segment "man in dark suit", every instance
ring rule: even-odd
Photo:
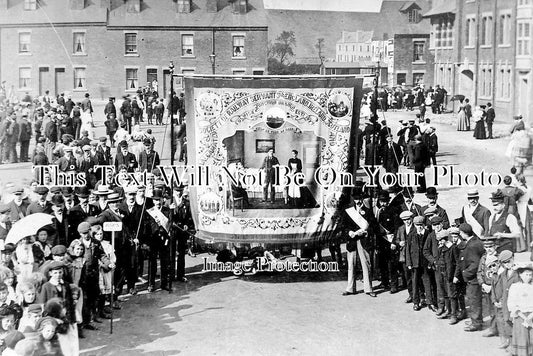
[[[444,229],[449,229],[450,225],[449,219],[446,210],[437,204],[438,197],[438,193],[435,187],[428,187],[425,195],[428,200],[428,204],[421,208],[421,212],[423,216],[428,208],[435,208],[436,211],[435,214],[441,217],[443,220],[442,224]]]
[[[147,241],[150,250],[149,255],[149,275],[148,292],[155,290],[155,280],[157,269],[157,258],[159,257],[160,261],[161,283],[161,289],[171,291],[169,284],[170,278],[170,247],[171,243],[169,233],[167,230],[168,225],[164,225],[164,222],[159,220],[156,215],[149,214],[152,210],[156,213],[163,214],[165,218],[170,219],[170,209],[164,206],[164,200],[163,191],[159,189],[155,189],[153,193],[152,200],[154,205],[146,215],[146,227],[148,240]]]
[[[438,151],[438,138],[435,133],[436,129],[432,125],[424,135],[425,140],[424,140],[426,145],[427,145],[429,156],[433,165],[436,165],[436,154]]]
[[[65,110],[66,110],[68,115],[70,116],[72,112],[73,107],[74,109],[75,104],[72,100],[72,97],[70,95],[67,97],[67,101],[65,103]]]
[[[40,196],[38,200],[31,203],[30,204],[27,209],[27,215],[37,213],[41,213],[50,214],[52,211],[50,202],[46,200],[49,190],[46,186],[39,186],[35,188],[35,193]]]
[[[110,165],[112,161],[112,158],[111,151],[110,147],[106,145],[107,139],[105,136],[103,136],[99,138],[99,142],[96,151],[96,158],[99,166],[100,165]],[[101,176],[96,178],[101,179]]]
[[[470,332],[481,330],[483,325],[482,310],[482,290],[477,278],[477,273],[481,257],[485,252],[484,246],[480,239],[475,236],[471,226],[466,223],[464,223],[459,226],[461,237],[464,241],[462,242],[460,260],[462,264],[462,276],[467,285],[466,290],[466,298],[470,312],[471,324],[463,329]]]
[[[429,154],[427,146],[422,142],[422,135],[415,135],[415,145],[413,149],[413,159],[414,171],[419,174],[418,178],[419,186],[417,190],[418,193],[426,193],[426,188],[425,169],[429,164]]]
[[[71,227],[75,232],[80,223],[86,221],[90,217],[94,217],[98,216],[102,212],[98,206],[89,204],[88,198],[90,194],[88,187],[81,187],[76,191],[76,195],[79,201],[79,203],[72,207],[69,212],[68,216]]]
[[[25,199],[23,195],[25,190],[21,187],[15,187],[13,191],[14,198],[8,204],[10,211],[10,220],[13,224],[27,215],[27,209],[30,203]]]
[[[487,102],[486,120],[485,120],[487,125],[488,139],[493,139],[493,133],[492,128],[493,130],[493,124],[495,120],[495,111],[490,102],[488,104]]]
[[[20,145],[20,157],[19,155],[20,162],[29,162],[29,156],[28,154],[30,141],[31,140],[32,132],[31,124],[28,120],[28,114],[24,112],[21,118],[19,123],[20,133],[19,137]]]
[[[81,103],[81,107],[83,111],[87,111],[88,110],[92,117],[93,112],[93,109],[92,104],[90,98],[89,100],[90,94],[88,93],[85,94],[85,98]]]
[[[268,188],[270,185],[271,199],[271,203],[275,203],[275,189],[274,185],[275,175],[275,167],[279,166],[279,162],[277,158],[273,155],[274,151],[271,147],[268,152],[268,155],[264,159],[261,168],[265,173],[263,193],[264,193],[264,197],[262,201],[264,202],[268,200]]]
[[[399,165],[402,159],[402,154],[401,147],[397,143],[393,142],[393,138],[390,134],[386,136],[386,140],[385,144],[382,148],[381,154],[383,167],[386,171],[394,174],[398,173],[399,169]]]
[[[114,104],[115,98],[113,97],[109,97],[109,101],[106,105],[104,109],[104,114],[107,118],[110,113],[113,113],[115,116],[116,118],[117,111],[116,113],[116,108]]]
[[[185,276],[185,256],[190,234],[194,234],[195,227],[190,206],[189,191],[186,187],[181,194],[181,201],[176,208],[176,214],[175,221],[177,221],[176,238],[177,236],[177,257],[176,280],[178,281],[185,282],[188,280]]]
[[[65,202],[63,196],[60,194],[55,194],[52,198],[51,202],[52,204],[52,224],[55,230],[55,234],[51,236],[53,243],[50,245],[60,245],[69,246],[71,241],[69,237],[69,225],[67,216],[67,212],[65,209]]]
[[[406,284],[409,296],[405,303],[409,303],[413,302],[412,283],[412,279],[411,270],[407,268],[406,259],[406,243],[408,235],[416,234],[416,229],[413,223],[413,218],[414,214],[410,210],[405,210],[400,213],[399,217],[403,221],[403,225],[399,227],[397,231],[396,231],[394,243],[398,247],[399,251],[399,262],[402,266],[403,274],[403,278]],[[411,240],[413,237],[411,235]]]
[[[146,171],[151,173],[153,169],[157,168],[160,164],[160,160],[158,152],[153,149],[153,141],[146,137],[143,141],[144,150],[139,154],[139,167],[142,172]]]
[[[134,154],[128,151],[128,143],[124,140],[119,143],[119,150],[117,150],[116,156],[114,162],[115,168],[115,172],[119,172],[119,167],[124,164],[127,168],[127,172],[133,173],[138,166],[138,162]]]
[[[423,216],[418,216],[414,218],[415,232],[408,233],[405,245],[406,265],[408,270],[411,271],[412,285],[412,291],[413,309],[418,312],[421,308],[421,290],[422,280],[424,280],[424,287],[430,283],[426,283],[427,277],[427,262],[423,255],[423,247],[429,233],[425,228]]]

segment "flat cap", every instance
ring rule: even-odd
[[[470,236],[473,234],[473,230],[471,225],[467,223],[463,223],[459,226],[459,230],[464,233]]]
[[[91,146],[89,145],[84,145],[82,148],[83,151],[89,151],[91,150]]]
[[[448,229],[449,234],[452,235],[460,235],[460,231],[458,227],[453,226]]]
[[[443,222],[443,219],[439,216],[435,216],[430,219],[430,223],[433,225],[435,225],[439,224]]]
[[[48,193],[50,189],[45,186],[39,186],[34,189],[35,193],[39,195],[44,195]]]
[[[437,240],[448,239],[450,235],[448,231],[446,230],[442,230],[438,232],[437,231],[436,236]]]
[[[67,249],[64,245],[57,245],[53,247],[52,246],[51,253],[53,255],[63,255],[66,253]]]
[[[403,211],[400,215],[400,217],[403,221],[404,220],[411,218],[413,215],[414,214],[410,211]]]
[[[90,231],[91,225],[87,222],[82,222],[78,225],[77,229],[79,233],[88,233]]]
[[[416,216],[413,221],[415,225],[424,225],[424,217],[420,216]]]
[[[424,215],[429,216],[427,215],[437,214],[438,210],[435,206],[431,206],[429,207],[424,211]]]
[[[503,262],[507,262],[513,258],[513,254],[511,251],[507,250],[504,250],[500,252],[498,256],[498,260],[503,263]]]

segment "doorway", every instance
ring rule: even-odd
[[[40,96],[45,95],[46,91],[51,89],[52,85],[50,74],[49,67],[39,67],[39,94]]]
[[[455,94],[459,94],[464,95],[464,96],[472,101],[474,93],[474,73],[470,70],[463,70],[460,77],[459,84],[459,92]]]
[[[57,96],[62,93],[66,91],[68,87],[67,86],[66,73],[65,68],[55,68],[55,95]]]

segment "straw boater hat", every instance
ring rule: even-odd
[[[107,185],[99,185],[97,189],[93,191],[93,194],[101,196],[110,195],[112,192]]]
[[[107,203],[112,203],[121,201],[122,199],[118,193],[112,193],[108,195]]]
[[[477,189],[472,189],[467,192],[467,198],[479,198],[479,193]]]

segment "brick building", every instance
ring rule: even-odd
[[[266,50],[268,34],[266,16],[261,0],[238,0],[231,2],[220,0],[57,0],[50,1],[27,0],[0,0],[0,80],[7,82],[7,87],[13,86],[17,96],[29,91],[30,95],[42,95],[46,89],[52,93],[71,92],[76,99],[89,92],[95,97],[120,96],[126,93],[132,93],[148,83],[157,83],[160,95],[169,91],[169,61],[174,60],[175,73],[220,74],[265,74],[267,66]],[[181,80],[176,79],[176,87],[181,87]]]
[[[430,18],[433,27],[431,36],[432,50],[435,54],[435,84],[444,84],[450,94],[462,94],[469,98],[476,104],[492,103],[500,120],[511,121],[512,115],[520,113],[528,119],[533,115],[533,80],[531,76],[533,48],[531,39],[533,26],[533,0],[493,0],[489,1],[471,0],[463,0],[451,1],[439,0],[434,2],[432,9],[423,16]]]
[[[393,71],[394,75],[392,85],[401,85],[404,83],[408,85],[417,85],[422,84],[427,85],[431,85],[434,73],[433,66],[434,57],[429,48],[429,33],[425,34],[422,33],[418,34],[396,34],[394,37],[394,48]]]

